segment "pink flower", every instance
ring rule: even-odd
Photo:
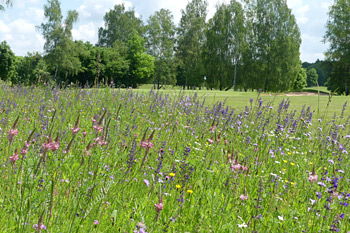
[[[96,220],[94,220],[94,224],[97,225],[100,223]]]
[[[9,158],[13,165],[19,158],[18,153],[16,148],[14,155],[13,153],[12,157],[11,155]]]
[[[94,128],[96,133],[101,132],[102,132],[103,129],[102,126],[98,125],[94,125],[93,128],[93,130]]]
[[[72,134],[74,135],[79,132],[80,128],[78,127],[73,127],[75,128],[71,128]]]
[[[47,143],[43,143],[42,146],[43,146],[45,151],[48,151],[51,147],[51,143],[49,142]]]
[[[157,212],[160,212],[163,208],[163,203],[162,198],[159,203],[157,203],[154,205]]]
[[[25,140],[24,146],[26,149],[30,147],[31,143],[26,141]]]
[[[100,146],[107,145],[107,142],[102,138],[98,137],[94,139]]]
[[[214,131],[216,127],[216,125],[215,127],[214,125],[209,128],[210,131]]]
[[[7,139],[8,138],[11,143],[12,141],[15,135],[16,136],[18,134],[18,130],[16,129],[11,128],[8,133]]]
[[[239,164],[238,161],[233,165],[231,166],[231,170],[241,170],[242,169],[242,165]]]
[[[85,130],[84,130],[82,134],[84,135],[82,136],[86,136],[86,134],[87,134]]]
[[[314,183],[317,182],[318,178],[319,177],[315,174],[311,174],[308,179],[310,183]]]
[[[151,142],[149,141],[151,140],[146,140],[148,141],[142,141],[140,145],[141,147],[146,148],[153,148],[154,144]]]
[[[58,150],[59,146],[60,145],[58,141],[56,141],[51,143],[50,144],[50,148],[53,152],[54,151]]]
[[[248,200],[248,195],[242,194],[241,194],[239,198],[241,199],[239,200],[245,201],[243,200]]]
[[[315,165],[314,165],[312,174],[310,175],[308,179],[310,183],[314,183],[317,182],[318,176],[316,174],[315,169]]]
[[[9,132],[9,136],[14,136],[18,134],[18,130],[16,129],[10,129]]]
[[[211,144],[214,142],[212,139],[207,139],[207,141],[210,145]]]
[[[23,147],[20,152],[20,154],[24,156],[25,155],[26,155],[28,151],[27,150],[25,147]]]

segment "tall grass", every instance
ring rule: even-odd
[[[312,108],[306,106],[300,109],[290,109],[291,100],[265,99],[258,95],[253,99],[248,99],[244,110],[238,110],[224,102],[209,104],[195,93],[186,94],[182,92],[163,93],[152,90],[140,93],[130,90],[106,89],[72,89],[10,87],[2,85],[0,94],[1,122],[0,148],[2,152],[0,190],[0,232],[161,232],[310,232],[345,231],[350,228],[348,206],[350,196],[348,150],[350,137],[349,118],[345,113],[346,103],[336,116],[315,116]]]

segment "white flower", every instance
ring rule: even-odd
[[[283,216],[278,216],[279,220],[284,221],[284,220]]]
[[[239,228],[246,228],[248,226],[244,223],[242,224],[237,224]]]

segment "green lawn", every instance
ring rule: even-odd
[[[275,108],[280,104],[283,99],[290,99],[290,109],[301,109],[304,105],[306,108],[310,106],[315,115],[314,116],[319,118],[326,114],[327,117],[332,117],[335,115],[340,115],[342,111],[344,103],[348,101],[350,97],[342,96],[332,96],[331,98],[324,93],[328,91],[326,87],[320,87],[320,96],[316,95],[310,96],[303,95],[299,96],[290,96],[286,93],[274,94],[275,93],[268,94],[262,93],[260,96],[264,102],[271,102],[271,106]],[[254,99],[258,98],[258,92],[233,92],[232,90],[228,91],[198,90],[188,90],[184,91],[179,89],[179,87],[170,87],[172,86],[159,90],[160,93],[177,95],[182,91],[185,95],[189,94],[194,96],[195,92],[201,100],[206,99],[206,105],[209,106],[219,101],[225,102],[225,104],[241,111],[245,110],[245,106],[250,106],[250,99]],[[153,85],[143,85],[136,91],[141,92],[149,92]],[[304,91],[314,92],[317,91],[317,87],[304,88]],[[350,115],[350,110],[346,109],[344,113],[346,115]]]

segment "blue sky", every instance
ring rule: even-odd
[[[93,44],[97,42],[97,29],[103,25],[103,17],[105,13],[115,5],[123,3],[128,7],[134,7],[137,14],[146,21],[149,16],[156,11],[162,8],[170,9],[174,16],[175,24],[181,19],[181,9],[185,8],[188,0],[95,0],[61,0],[61,5],[64,16],[68,10],[77,10],[79,14],[79,22],[74,26],[73,33],[73,39],[78,40],[89,41]],[[43,12],[43,7],[46,3],[46,0],[13,0],[13,6],[4,12],[0,12],[0,42],[6,40],[15,54],[23,56],[30,52],[38,51],[42,53],[44,41],[39,31],[37,31],[35,26],[39,25],[44,21]],[[296,18],[301,31],[302,45],[300,50],[302,61],[314,62],[318,59],[324,59],[324,54],[328,45],[321,42],[325,32],[325,25],[328,18],[327,14],[329,6],[333,3],[333,0],[287,0],[288,4]],[[229,0],[208,0],[209,6],[208,18],[211,18],[215,12],[216,3],[229,2]]]

